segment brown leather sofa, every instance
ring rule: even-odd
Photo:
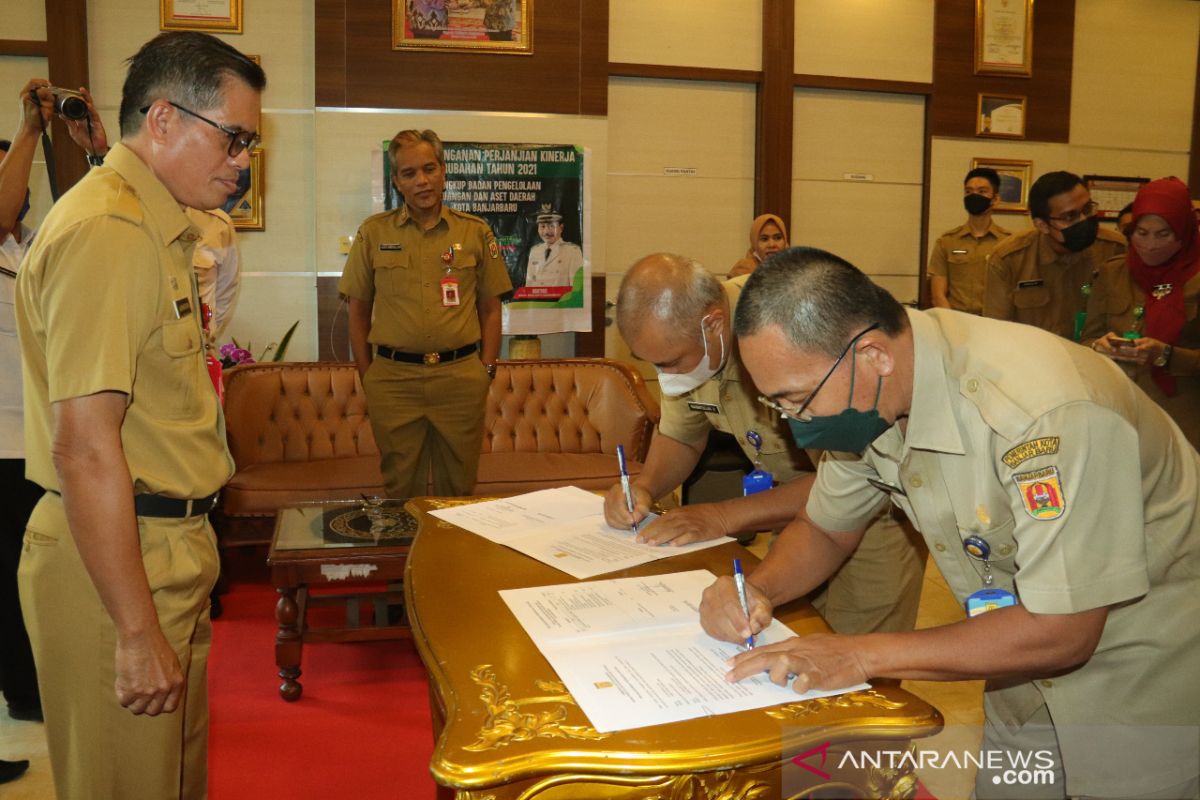
[[[212,518],[222,547],[269,542],[277,508],[293,503],[329,499],[351,499],[383,492],[378,455],[361,384],[353,364],[336,362],[283,362],[243,366],[226,373],[225,411],[228,443],[237,467]],[[624,443],[632,475],[639,471],[660,411],[640,376],[626,364],[606,359],[554,359],[500,362],[487,399],[485,431],[475,495],[515,493],[566,485],[603,490],[618,480],[616,445]]]

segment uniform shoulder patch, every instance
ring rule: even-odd
[[[1065,511],[1065,502],[1058,467],[1053,466],[1028,472],[1015,474],[1013,478],[1022,500],[1022,504],[1026,512],[1035,520],[1052,520],[1061,517]]]
[[[1055,436],[1035,439],[1016,446],[1007,451],[1002,457],[1003,463],[1009,467],[1013,468],[1035,456],[1057,454],[1059,450],[1060,437]]]

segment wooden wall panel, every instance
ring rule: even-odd
[[[758,90],[756,163],[755,168],[755,215],[775,213],[785,220],[791,219],[795,13],[794,0],[763,0],[763,78]]]
[[[986,92],[1027,95],[1026,140],[1067,143],[1070,130],[1071,89],[1074,30],[1075,0],[1058,0],[1034,3],[1033,77],[1012,77],[993,75],[974,75],[975,0],[937,0],[935,18],[934,90],[931,111],[931,132],[933,136],[974,137],[977,93]]]
[[[49,72],[48,78],[52,85],[73,89],[82,86],[90,86],[89,73],[87,9],[86,0],[45,0],[46,19],[54,22],[47,27],[47,53]],[[53,149],[59,191],[64,193],[88,171],[84,151],[70,143],[69,133],[63,121],[55,115],[52,119],[52,140],[58,146]],[[109,135],[116,139],[115,132]]]
[[[346,0],[315,0],[315,89],[316,105],[342,107],[346,105]]]
[[[537,0],[533,16],[533,55],[521,55],[435,51],[391,50],[392,0],[316,0],[316,105],[338,107],[413,108],[575,114],[602,114],[606,103],[608,11],[605,0]]]

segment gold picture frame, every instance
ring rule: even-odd
[[[1020,77],[1031,77],[1033,57],[1033,22],[1034,0],[975,0],[975,28],[974,73],[978,75],[990,74]]]
[[[1027,212],[1029,188],[1032,182],[1032,160],[1003,159],[977,157],[972,159],[971,169],[983,167],[994,169],[999,173],[1001,181],[999,200],[993,210],[1000,212]]]
[[[533,20],[534,0],[472,0],[453,4],[423,0],[392,0],[392,49],[397,50],[436,50],[531,55],[533,51]]]
[[[231,196],[225,207],[237,231],[265,231],[265,185],[264,150],[260,147],[251,151],[246,188]],[[244,182],[239,179],[239,190]]]
[[[243,19],[242,0],[160,0],[160,30],[188,30],[218,33],[243,33]]]
[[[1026,115],[1027,97],[1023,95],[989,93],[977,94],[976,135],[982,137],[1018,139],[1024,139],[1026,132]]]

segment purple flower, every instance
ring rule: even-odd
[[[231,358],[234,351],[238,349],[234,343],[230,342],[220,346],[218,352],[222,358]]]
[[[230,355],[235,364],[249,364],[256,363],[250,352],[244,348],[235,348]]]

